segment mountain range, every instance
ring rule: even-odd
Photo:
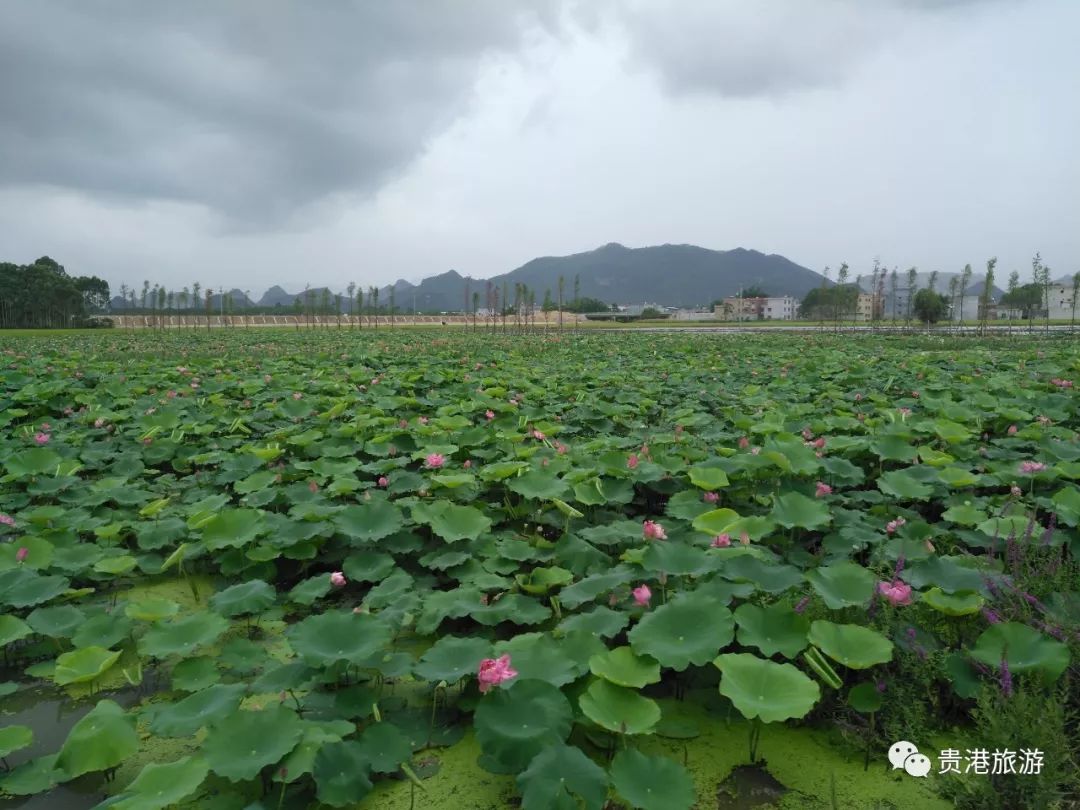
[[[479,307],[486,306],[488,282],[502,295],[504,284],[512,300],[516,283],[526,284],[540,304],[548,290],[557,302],[559,282],[563,278],[563,301],[573,300],[576,279],[579,296],[619,304],[646,303],[667,306],[707,306],[713,300],[738,293],[742,288],[757,287],[772,295],[791,295],[800,299],[823,280],[820,274],[779,255],[738,248],[721,252],[691,245],[664,245],[630,249],[618,243],[610,243],[594,250],[565,256],[536,258],[509,272],[487,279],[472,279],[452,270],[427,278],[415,285],[401,279],[392,286],[397,309],[407,311],[458,311],[471,305],[473,293],[479,293]],[[251,306],[290,309],[298,298],[304,299],[309,291],[289,292],[275,285],[254,302],[240,289],[230,291],[235,310]],[[335,294],[343,294],[342,312],[351,312],[345,291],[326,291],[333,302]],[[379,305],[389,304],[391,287],[380,288]],[[310,290],[317,306],[321,304],[324,288]],[[113,299],[113,309],[123,309],[125,305],[119,297]],[[221,303],[215,294],[210,305],[216,310]]]

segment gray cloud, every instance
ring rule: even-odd
[[[0,3],[0,186],[50,185],[123,200],[159,199],[203,204],[237,224],[279,223],[303,205],[337,193],[370,193],[404,168],[436,133],[467,107],[473,80],[487,53],[516,49],[529,26],[553,22],[544,2],[508,3],[498,0],[302,3],[281,1],[149,3],[138,0],[86,3],[76,0]]]
[[[1021,0],[765,0],[751,3],[740,0],[715,0],[691,4],[677,0],[631,0],[611,5],[615,19],[624,27],[634,58],[657,73],[665,89],[672,94],[702,92],[734,97],[780,95],[812,88],[840,84],[886,38],[903,25],[905,14],[943,11],[962,6],[987,5]]]

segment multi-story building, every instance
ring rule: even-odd
[[[715,317],[726,320],[742,321],[757,320],[794,320],[797,315],[799,304],[798,300],[792,296],[772,297],[733,297],[724,298],[722,302],[714,307]]]

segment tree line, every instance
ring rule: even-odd
[[[108,282],[95,276],[70,276],[64,267],[46,255],[25,266],[9,262],[0,262],[0,328],[67,328],[104,325],[103,321],[96,320],[93,316],[105,313],[108,309],[110,297]]]

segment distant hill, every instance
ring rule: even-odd
[[[575,276],[580,280],[580,295],[614,303],[653,303],[672,306],[706,305],[715,299],[737,294],[741,288],[756,286],[775,296],[792,295],[801,299],[809,290],[820,285],[821,275],[783,257],[740,248],[727,251],[717,251],[690,245],[666,245],[633,249],[617,243],[611,243],[592,251],[567,256],[538,258],[492,281],[501,284],[504,277],[511,285],[521,282],[536,290],[538,303],[548,288],[557,297],[558,278],[564,277],[564,300],[572,297]]]
[[[406,312],[458,311],[471,306],[474,292],[479,294],[479,308],[487,306],[487,283],[501,292],[505,282],[511,300],[516,283],[528,285],[539,306],[548,290],[557,302],[559,277],[564,279],[564,302],[573,300],[575,279],[579,281],[579,296],[619,304],[654,304],[666,306],[706,306],[713,300],[738,293],[742,288],[757,287],[774,296],[791,295],[800,299],[823,282],[822,276],[781,256],[740,248],[721,252],[691,245],[664,245],[631,249],[614,242],[594,250],[566,256],[536,258],[507,273],[487,279],[473,279],[453,270],[423,279],[418,285],[400,279],[393,286],[396,309]],[[292,308],[296,299],[306,300],[305,290],[289,291],[274,285],[253,304],[238,290],[232,290],[235,311],[254,305],[260,308]],[[342,312],[353,311],[345,291],[330,291],[332,309],[336,292],[343,295]],[[379,290],[380,309],[390,305],[389,285]],[[311,290],[316,308],[321,306],[323,287]],[[125,308],[119,299],[114,299],[113,310]],[[216,310],[220,306],[216,293],[211,306]]]

